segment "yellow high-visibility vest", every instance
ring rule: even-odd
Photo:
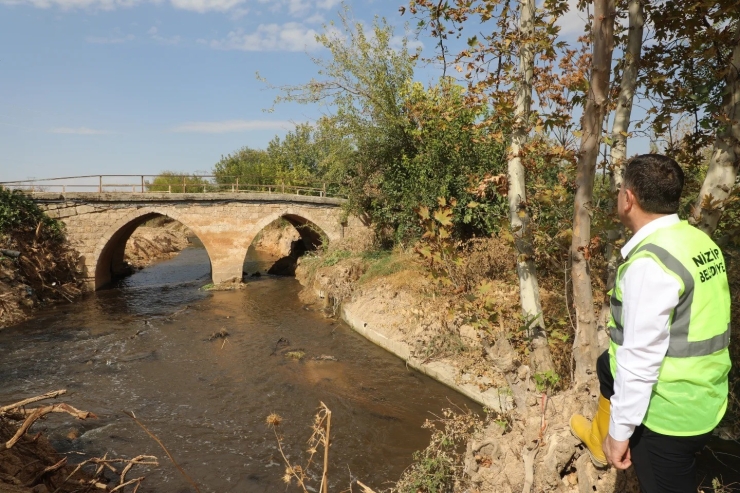
[[[720,422],[726,410],[728,397],[728,374],[731,366],[728,348],[730,337],[730,296],[724,260],[721,250],[706,234],[683,221],[675,225],[657,230],[642,241],[631,253],[624,264],[619,267],[615,287],[611,293],[610,336],[611,340],[609,350],[612,375],[616,375],[616,349],[624,342],[624,326],[620,281],[635,260],[642,258],[651,258],[668,274],[674,277],[680,285],[679,302],[669,317],[669,346],[659,372],[658,382],[654,386],[643,424],[655,432],[675,436],[692,436],[709,432]]]

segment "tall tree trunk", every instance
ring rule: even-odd
[[[628,5],[629,21],[627,44],[624,56],[624,67],[622,76],[612,132],[611,160],[612,170],[610,181],[610,186],[613,197],[610,201],[609,208],[613,212],[616,204],[615,197],[622,184],[623,170],[623,165],[626,158],[627,140],[634,96],[637,85],[638,68],[640,63],[643,38],[644,15],[643,10],[643,0],[630,0]],[[615,243],[624,237],[623,227],[608,231],[608,240],[606,253],[607,263],[607,280],[606,289],[610,290],[614,287],[619,255],[619,251]],[[600,329],[605,329],[609,313],[609,300],[605,297],[599,319]]]
[[[728,197],[734,186],[740,161],[740,24],[736,24],[733,50],[725,78],[726,82],[726,88],[723,112],[729,121],[718,130],[707,173],[693,210],[692,218],[697,227],[706,233],[711,235],[716,228],[722,213],[724,200]]]
[[[590,270],[588,260],[590,256],[592,199],[597,157],[602,135],[602,127],[607,108],[609,83],[614,39],[613,33],[615,12],[615,0],[594,0],[594,12],[592,28],[593,56],[590,87],[588,97],[581,122],[582,138],[578,158],[574,207],[573,233],[571,250],[572,276],[575,309],[576,313],[576,329],[573,352],[575,364],[575,384],[585,382],[593,375],[598,351],[597,331]]]
[[[535,0],[520,0],[520,18],[519,22],[520,50],[519,57],[520,69],[515,112],[516,121],[513,132],[508,165],[508,192],[510,223],[517,252],[517,272],[519,280],[521,306],[524,317],[529,323],[529,335],[532,341],[532,353],[531,362],[535,372],[546,372],[554,368],[545,332],[536,271],[530,218],[526,206],[526,183],[525,170],[521,160],[522,149],[528,139],[529,120],[532,98],[532,80],[534,68],[534,52],[533,48]]]

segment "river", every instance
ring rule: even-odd
[[[322,400],[332,411],[332,442],[330,450],[330,492],[348,489],[351,476],[377,489],[389,486],[412,461],[412,453],[428,444],[430,432],[421,428],[424,421],[439,414],[443,408],[458,407],[480,412],[479,406],[437,382],[405,367],[402,361],[362,338],[341,321],[333,320],[299,301],[300,286],[295,279],[266,276],[249,279],[245,289],[233,291],[205,291],[200,288],[211,281],[207,254],[203,248],[188,248],[176,257],[133,274],[110,289],[91,294],[75,304],[49,308],[27,323],[0,331],[0,405],[56,389],[68,389],[64,402],[99,415],[97,419],[78,421],[66,415],[52,415],[33,429],[44,430],[56,447],[76,462],[87,456],[132,457],[141,454],[157,455],[160,467],[138,469],[147,476],[139,492],[194,492],[156,443],[122,411],[131,411],[156,435],[204,492],[266,492],[286,490],[281,478],[285,469],[273,430],[266,425],[266,415],[275,412],[284,418],[278,429],[286,455],[295,463],[302,463],[314,413]],[[245,271],[265,270],[267,260],[251,252],[245,263]],[[285,350],[302,350],[306,355],[300,362],[285,357]],[[273,351],[279,338],[287,339],[291,346]],[[322,355],[334,356],[337,361],[313,360]],[[210,338],[223,328],[228,337]]]

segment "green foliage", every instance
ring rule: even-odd
[[[408,258],[404,256],[393,255],[393,252],[389,250],[380,250],[363,254],[363,258],[367,264],[365,271],[359,279],[357,283],[365,283],[373,279],[380,277],[386,277],[409,268]]]
[[[17,189],[12,191],[3,189],[0,193],[0,236],[35,232],[39,227],[39,233],[49,238],[61,240],[64,236],[63,224],[49,217],[25,194]]]
[[[560,381],[560,377],[557,373],[552,370],[548,370],[548,371],[540,373],[536,373],[532,376],[535,382],[535,386],[538,392],[546,392],[550,393],[555,389]]]
[[[490,137],[502,133],[498,127],[477,125],[481,120],[492,117],[483,106],[471,109],[466,103],[463,89],[449,77],[428,88],[413,81],[416,54],[411,54],[404,40],[400,47],[394,45],[394,31],[383,19],[376,19],[370,31],[349,19],[349,12],[345,10],[340,27],[342,35],[335,35],[336,28],[316,37],[331,53],[330,59],[315,59],[322,78],[302,85],[281,88],[284,94],[275,101],[328,105],[333,112],[319,121],[310,139],[307,128],[299,128],[293,137],[271,144],[274,150],[267,149],[281,163],[281,170],[292,164],[290,171],[297,181],[316,176],[337,183],[348,198],[348,211],[371,220],[383,245],[413,243],[422,233],[413,209],[419,206],[433,207],[438,196],[457,197],[459,203],[451,212],[457,219],[453,234],[457,237],[488,235],[497,228],[496,216],[506,212],[505,201],[500,194],[482,194],[473,186],[490,174],[501,174],[506,167],[505,142]]]
[[[236,183],[237,177],[240,184],[260,185],[265,184],[273,184],[277,183],[277,171],[267,152],[263,150],[258,150],[247,147],[243,147],[235,152],[224,157],[214,166],[213,173],[216,177],[217,182],[221,184],[231,184]]]
[[[458,415],[448,408],[442,411],[442,418],[434,421],[427,420],[422,427],[433,431],[429,446],[424,450],[415,452],[413,457],[414,462],[404,473],[392,492],[397,493],[451,493],[465,480],[462,469],[464,450],[464,445],[482,426],[482,421],[475,415],[470,412]]]
[[[344,250],[335,250],[330,252],[322,257],[322,266],[331,266],[335,265],[341,261],[352,256],[351,252]]]
[[[163,171],[150,182],[145,184],[147,191],[152,192],[192,193],[196,193],[206,191],[212,189],[212,185],[202,178],[197,176],[186,173],[167,171]]]
[[[239,185],[273,185],[306,186],[320,188],[328,183],[327,193],[338,193],[339,189],[333,183],[337,178],[337,174],[333,172],[338,165],[337,160],[348,161],[350,153],[349,143],[335,132],[325,119],[321,119],[316,125],[299,124],[283,138],[275,137],[269,143],[266,150],[253,149],[246,147],[224,157],[214,166],[213,172],[219,184],[235,184],[238,178]]]
[[[453,198],[448,203],[445,198],[441,197],[437,199],[439,206],[436,210],[431,210],[426,206],[421,206],[416,210],[424,231],[421,242],[415,247],[415,251],[425,262],[433,278],[442,285],[448,287],[454,284],[452,264],[460,266],[461,260],[456,242],[451,233],[454,227],[453,216],[453,209],[457,204],[457,200]]]

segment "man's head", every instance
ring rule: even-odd
[[[658,216],[677,213],[684,181],[683,171],[673,159],[662,155],[654,154],[643,154],[633,158],[625,164],[622,187],[619,192],[618,203],[618,212],[620,220],[628,227],[634,231],[644,223]]]

